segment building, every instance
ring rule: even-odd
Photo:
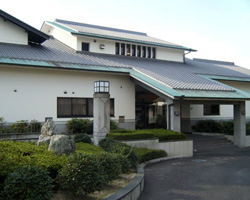
[[[1,94],[0,103],[0,116],[10,123],[19,120],[29,120],[36,119],[43,122],[46,117],[52,117],[57,124],[59,131],[63,132],[65,122],[73,117],[88,118],[93,118],[93,103],[94,81],[103,80],[110,82],[111,107],[110,112],[112,119],[118,121],[121,128],[166,128],[178,131],[191,132],[198,120],[205,119],[235,119],[235,144],[244,146],[245,129],[243,125],[246,119],[250,120],[250,70],[234,65],[235,63],[197,59],[192,60],[185,58],[185,54],[196,50],[151,37],[144,33],[99,26],[67,21],[58,19],[53,22],[44,22],[40,31],[35,29],[5,12],[0,9],[0,90]]]

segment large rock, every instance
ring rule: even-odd
[[[49,146],[51,138],[55,133],[55,126],[54,122],[50,119],[48,119],[44,124],[42,127],[41,132],[41,133],[37,142],[38,147],[41,143],[43,143],[48,144]]]
[[[69,136],[63,135],[54,135],[53,137],[52,135],[50,142],[48,150],[52,151],[56,154],[64,154],[68,155],[75,152],[75,144],[73,140]]]

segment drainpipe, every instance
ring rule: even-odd
[[[168,116],[169,116],[168,120],[169,126],[169,130],[171,130],[171,111],[170,113],[171,109],[170,109],[173,105],[180,104],[185,101],[184,100],[185,95],[182,95],[180,98],[180,102],[173,103],[168,105]],[[180,107],[180,119],[182,116],[182,110]],[[180,122],[181,123],[181,119]],[[181,126],[181,124],[179,125]]]
[[[189,52],[183,54],[183,59],[184,63],[186,63],[185,60],[185,55],[189,54],[190,52],[191,54],[191,50],[189,50]]]

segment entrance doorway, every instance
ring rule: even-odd
[[[161,128],[165,129],[167,128],[166,117],[166,109],[167,107],[163,99],[156,95],[139,86],[136,86],[136,129],[148,129]]]

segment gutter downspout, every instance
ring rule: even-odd
[[[183,54],[183,59],[184,63],[186,63],[185,59],[185,55],[189,54],[190,52],[191,54],[191,50],[190,48],[189,52]]]
[[[175,103],[169,104],[168,107],[168,116],[169,116],[168,120],[169,126],[168,125],[169,129],[170,131],[171,129],[171,111],[170,113],[171,109],[171,108],[173,105],[180,104],[185,101],[184,100],[185,95],[183,95],[180,97],[180,101]],[[180,118],[182,118],[182,110],[180,107]],[[180,121],[180,129],[181,127],[181,119]]]

